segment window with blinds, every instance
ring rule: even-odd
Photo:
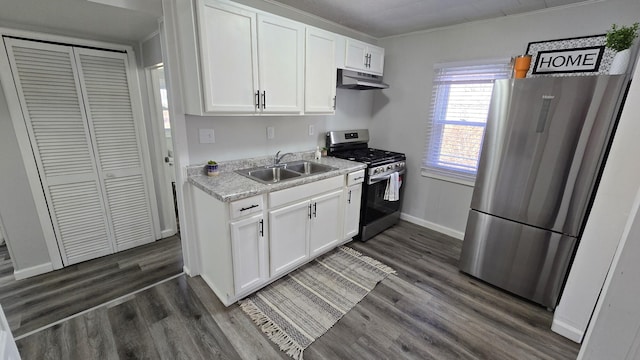
[[[434,65],[434,77],[430,117],[427,129],[427,143],[423,165],[423,175],[470,184],[474,182],[477,170],[493,87],[493,82],[497,79],[509,78],[511,73],[510,61],[505,59],[473,64],[450,63]]]

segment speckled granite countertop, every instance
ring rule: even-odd
[[[366,164],[330,157],[324,157],[318,162],[338,169],[328,172],[289,180],[273,184],[263,184],[236,173],[235,170],[271,165],[273,156],[265,157],[231,161],[219,162],[220,175],[211,177],[206,175],[204,168],[204,164],[191,166],[187,168],[188,179],[190,183],[213,196],[221,201],[229,202],[256,195],[288,188],[332,177],[349,173],[366,168]],[[313,152],[303,152],[285,157],[282,162],[288,162],[298,160],[308,160],[313,161]]]

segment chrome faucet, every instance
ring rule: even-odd
[[[274,157],[274,166],[280,164],[281,161],[285,156],[290,155],[294,155],[293,153],[289,152],[282,155],[281,156],[279,155],[281,151],[278,151]]]

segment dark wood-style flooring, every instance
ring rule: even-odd
[[[457,262],[461,245],[460,241],[412,224],[402,222],[365,243],[353,242],[350,246],[395,268],[399,273],[384,280],[337,324],[305,350],[304,359],[575,359],[579,349],[578,345],[550,331],[552,314],[543,308],[514,297],[459,272]],[[182,275],[19,340],[18,345],[24,359],[290,359],[273,345],[235,304],[225,309],[200,277],[191,278]]]
[[[0,301],[14,336],[18,337],[47,325],[102,304],[181,273],[183,266],[180,238],[174,236],[112,255],[88,261],[34,277],[16,281],[10,269],[8,281],[0,281]],[[2,275],[2,257],[0,253],[0,280]]]

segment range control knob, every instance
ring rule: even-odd
[[[390,170],[394,167],[392,165],[388,165],[386,169],[389,170]]]

